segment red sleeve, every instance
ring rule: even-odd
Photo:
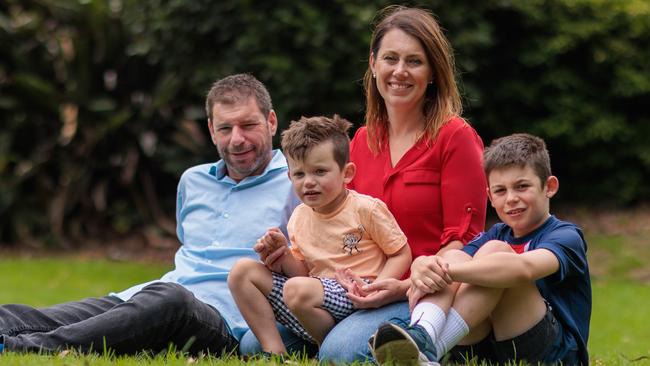
[[[487,200],[486,180],[482,165],[483,143],[474,129],[465,122],[461,127],[453,130],[449,137],[444,140],[445,145],[443,149],[441,177],[441,194],[443,213],[443,229],[441,240],[443,246],[454,240],[460,240],[465,244],[484,229],[485,224]]]
[[[358,144],[367,144],[366,134],[365,131],[365,127],[361,127],[356,131],[354,136],[350,142],[349,151],[350,149],[350,161],[355,162],[355,152]],[[350,189],[355,190],[355,181],[356,175],[348,185],[347,183],[347,188]]]

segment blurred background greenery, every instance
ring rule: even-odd
[[[360,82],[368,60],[368,45],[374,14],[390,2],[377,0],[362,1],[142,0],[2,0],[0,8],[0,242],[36,247],[80,247],[91,237],[153,231],[159,236],[174,235],[175,190],[178,177],[189,166],[218,158],[208,137],[203,104],[205,94],[214,80],[235,72],[251,72],[269,87],[282,127],[302,115],[339,113],[359,126],[363,123],[363,90]],[[643,0],[484,0],[408,2],[434,11],[454,47],[466,116],[488,145],[493,138],[515,132],[529,132],[545,138],[551,152],[553,168],[563,184],[555,203],[605,208],[634,206],[650,199],[650,133],[650,2]]]

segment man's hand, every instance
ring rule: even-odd
[[[435,292],[443,289],[453,282],[447,271],[448,269],[448,264],[442,257],[436,256],[420,256],[414,260],[411,266],[411,272],[410,279],[413,296],[417,296],[421,297],[425,294]]]
[[[289,249],[288,246],[288,242],[286,238],[279,228],[275,227],[268,230],[262,237],[258,239],[256,243],[253,247],[254,251],[258,253],[262,262],[272,271],[279,273],[282,273],[282,260]]]

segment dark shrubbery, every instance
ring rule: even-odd
[[[184,169],[199,162],[218,159],[205,129],[204,95],[213,80],[233,72],[251,72],[269,86],[282,126],[302,115],[339,113],[361,125],[363,113],[363,92],[360,81],[367,63],[367,48],[373,15],[388,2],[378,0],[360,5],[341,0],[326,2],[267,2],[235,0],[127,0],[93,1],[53,0],[29,1],[8,0],[0,4],[0,145],[0,242],[18,242],[29,245],[80,243],[85,237],[149,227],[172,233],[176,181]],[[645,0],[615,1],[494,1],[476,2],[429,2],[454,45],[467,115],[487,144],[494,137],[515,132],[529,132],[544,136],[550,148],[555,171],[562,183],[560,202],[631,204],[650,199],[650,149],[646,136],[650,128],[650,115],[646,110],[650,95],[650,7]]]

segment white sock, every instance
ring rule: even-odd
[[[441,334],[446,322],[446,316],[443,310],[435,304],[426,302],[421,302],[416,305],[411,315],[411,321],[410,325],[416,324],[422,326],[430,336],[433,342],[435,342]]]
[[[444,327],[439,338],[433,339],[438,357],[441,357],[457,344],[463,338],[469,333],[469,328],[465,321],[455,309],[450,308]]]

